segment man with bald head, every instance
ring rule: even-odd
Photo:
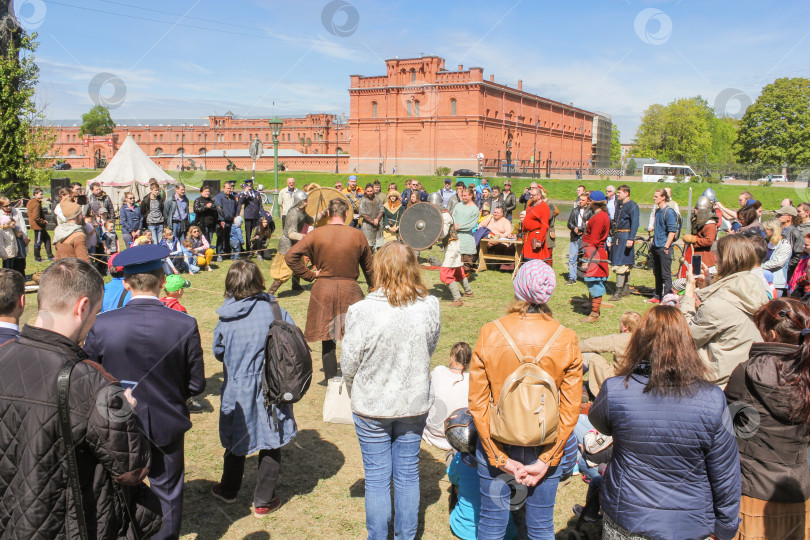
[[[282,221],[282,228],[283,230],[286,215],[293,204],[293,194],[295,191],[295,179],[292,177],[288,177],[286,181],[287,187],[278,194],[278,203],[280,206],[280,213]]]

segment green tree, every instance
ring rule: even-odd
[[[113,133],[115,126],[114,122],[107,107],[100,105],[95,105],[89,112],[82,115],[82,124],[80,128],[80,136],[89,135],[101,136]]]
[[[763,88],[761,95],[746,111],[741,120],[738,135],[734,147],[742,162],[778,165],[786,162],[790,164],[803,166],[810,165],[810,78],[780,78]]]
[[[737,137],[739,121],[732,118],[726,117],[721,118],[713,117],[709,125],[712,136],[712,149],[708,158],[710,163],[725,165],[736,162],[736,155],[734,151],[734,143]]]
[[[651,105],[645,113],[636,134],[635,147],[638,155],[678,163],[702,163],[708,156],[712,149],[712,132],[710,127],[715,118],[714,111],[701,96],[682,98],[674,101],[665,106],[658,104]]]
[[[636,171],[637,167],[637,163],[633,157],[630,157],[628,161],[625,169],[625,173],[628,175],[634,175]]]
[[[638,129],[636,133],[636,139],[634,143],[634,147],[638,156],[647,158],[649,157],[658,158],[663,148],[663,142],[666,125],[666,107],[660,104],[653,104],[645,111]]]
[[[29,35],[19,27],[12,29],[7,26],[6,30],[11,37],[7,51],[0,50],[0,191],[12,197],[27,196],[29,187],[32,183],[37,182],[42,173],[36,168],[41,163],[43,154],[51,147],[35,123],[43,118],[34,101],[34,95],[39,73],[33,54],[37,47],[36,34]]]
[[[611,133],[611,142],[610,159],[611,165],[618,165],[621,160],[621,146],[620,131],[617,126],[613,123]]]

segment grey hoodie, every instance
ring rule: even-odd
[[[681,301],[681,310],[689,325],[692,336],[702,358],[716,373],[716,382],[721,388],[725,386],[732,371],[741,363],[747,360],[751,345],[762,338],[753,321],[754,312],[769,299],[760,278],[746,271],[727,276],[696,292],[696,296],[701,302],[700,308],[695,309],[695,298],[684,296]]]
[[[77,231],[84,231],[84,226],[73,223],[64,223],[57,226],[54,230],[54,235],[53,242],[54,244],[65,240],[72,234]]]

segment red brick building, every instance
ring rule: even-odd
[[[516,172],[571,172],[597,163],[593,131],[594,113],[525,92],[519,80],[515,89],[495,82],[492,75],[485,81],[483,68],[446,70],[444,59],[434,56],[418,58],[386,60],[386,75],[376,76],[352,75],[350,88],[349,149],[349,167],[352,171],[370,173],[434,174],[438,167],[465,168],[491,174],[506,170],[507,161]]]

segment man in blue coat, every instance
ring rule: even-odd
[[[262,204],[261,194],[253,188],[253,179],[246,179],[242,185],[243,191],[237,198],[239,207],[238,211],[242,211],[245,225],[245,232],[246,246],[249,246],[253,238],[253,232],[257,227],[260,216],[263,209]]]
[[[234,218],[239,214],[239,204],[234,192],[234,182],[228,181],[223,186],[223,190],[216,194],[214,200],[218,215],[217,236],[216,243],[217,261],[222,262],[223,258],[223,254],[231,254],[230,241],[230,234]]]
[[[160,500],[164,518],[163,527],[154,539],[177,539],[179,535],[182,513],[184,470],[184,435],[192,426],[185,400],[204,391],[206,384],[200,336],[196,320],[185,314],[165,307],[157,297],[165,282],[161,261],[170,254],[167,247],[149,244],[131,248],[117,255],[115,263],[124,267],[124,280],[133,297],[124,307],[100,314],[86,338],[84,348],[90,358],[96,361],[128,387],[134,386],[133,395],[137,401],[136,411],[141,420],[152,447],[152,466],[149,474],[150,486]]]
[[[609,300],[616,301],[630,294],[629,285],[629,274],[634,265],[635,254],[634,249],[634,243],[639,225],[639,205],[630,199],[630,187],[626,185],[621,185],[616,193],[617,204],[611,226],[611,236],[613,240],[610,252],[610,262],[617,277],[615,294]]]
[[[0,345],[19,336],[19,322],[25,307],[25,279],[23,275],[16,271],[11,269],[2,268],[0,271]]]

